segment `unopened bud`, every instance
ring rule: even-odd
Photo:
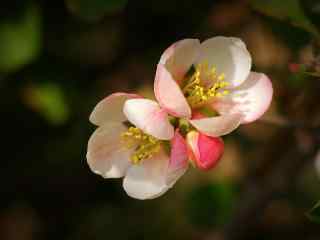
[[[222,155],[224,151],[224,144],[222,139],[218,137],[210,137],[196,131],[192,131],[187,134],[187,142],[189,150],[189,157],[191,161],[193,161],[194,165],[198,167],[199,169],[204,170],[209,170],[216,166]]]

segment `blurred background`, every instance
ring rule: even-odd
[[[50,239],[54,240],[151,239],[201,239],[206,240],[263,239],[320,239],[319,221],[320,209],[316,204],[320,197],[320,156],[317,151],[320,144],[320,40],[320,1],[314,0],[247,0],[231,1],[199,0],[142,0],[138,1],[122,0],[2,0],[0,10],[0,97],[1,135],[2,141],[0,169],[0,240],[25,240]],[[205,173],[193,168],[165,195],[155,200],[141,201],[129,198],[122,189],[121,180],[105,180],[91,172],[86,163],[86,145],[89,137],[95,128],[87,119],[96,103],[109,94],[116,91],[138,92],[148,97],[153,97],[152,87],[157,63],[163,51],[172,43],[183,38],[198,38],[202,41],[215,35],[235,36],[243,39],[252,55],[255,70],[266,73],[272,80],[274,88],[274,97],[272,105],[262,119],[253,124],[243,126],[225,138],[225,154],[216,169]]]

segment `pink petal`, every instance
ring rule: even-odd
[[[242,119],[242,115],[238,113],[234,113],[236,114],[223,115],[215,117],[196,119],[189,120],[189,121],[196,129],[202,133],[212,137],[216,137],[228,134],[229,133],[238,127]]]
[[[251,56],[242,40],[237,38],[221,37],[220,36],[211,38],[201,43],[200,52],[201,52],[200,56],[196,62],[199,63],[207,62],[211,67],[215,67],[218,74],[225,73],[225,80],[230,83],[230,87],[234,87],[240,85],[248,76],[250,72],[251,66]]]
[[[164,109],[170,114],[177,117],[184,117],[191,118],[191,110],[180,88],[171,75],[167,70],[162,64],[158,64],[155,80],[154,87],[155,95],[161,107]]]
[[[166,184],[166,175],[169,159],[164,150],[162,150],[157,154],[152,157],[153,158],[143,160],[142,162],[136,165],[132,165],[128,170],[126,175],[123,181],[123,187],[128,195],[134,198],[143,200],[148,199],[152,199],[158,197],[167,191],[171,187]]]
[[[124,176],[125,173],[131,162],[129,161],[132,150],[126,149],[122,144],[120,136],[122,132],[126,131],[126,127],[119,123],[110,123],[102,126],[97,129],[96,130],[89,139],[87,153],[87,161],[90,168],[93,172],[102,176],[105,178],[118,178]]]
[[[123,111],[129,121],[134,125],[142,130],[146,133],[151,135],[158,139],[167,140],[171,139],[174,134],[174,127],[170,124],[167,113],[162,109],[160,107],[156,102],[148,99],[130,99],[125,102],[124,106]]]
[[[173,44],[167,49],[165,51],[162,55],[160,59],[159,63],[165,66],[177,82],[180,82],[184,76],[190,68],[198,56],[199,52],[200,43],[198,39],[185,39],[177,42]]]
[[[181,134],[180,134],[178,129],[177,129],[173,138],[171,141],[171,150],[170,159],[168,167],[166,183],[170,186],[171,186],[185,173],[188,168],[188,151],[187,146],[185,140]]]
[[[193,153],[193,158],[191,159],[195,162],[196,166],[202,170],[209,170],[216,166],[216,165],[220,159],[224,151],[224,144],[221,138],[207,136],[198,132],[193,131],[193,132],[188,133],[187,137],[188,141],[188,145]]]
[[[119,92],[118,93],[114,93],[105,98],[98,103],[91,114],[89,120],[94,124],[98,126],[100,126],[108,122],[112,121],[117,122],[121,122],[126,120],[126,117],[124,115],[122,110],[124,102],[128,99],[135,98],[139,98],[140,96],[135,94],[131,94]]]
[[[214,137],[210,137],[200,133],[198,141],[200,156],[198,163],[198,167],[204,170],[208,170],[211,169],[216,166],[216,165],[220,159],[224,151],[224,144],[221,138]]]
[[[272,84],[270,80],[266,75],[261,73],[251,72],[247,80],[237,88],[233,89],[229,97],[213,103],[213,108],[217,110],[220,114],[241,113],[243,116],[241,123],[249,123],[254,121],[261,117],[268,108],[270,104],[272,99],[273,91]]]

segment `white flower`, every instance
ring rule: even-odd
[[[261,117],[268,108],[272,100],[273,90],[271,82],[267,76],[261,73],[251,72],[251,57],[244,44],[239,38],[213,37],[201,43],[196,39],[185,39],[177,42],[168,48],[163,54],[158,64],[154,87],[155,95],[161,107],[170,114],[179,118],[186,118],[192,126],[202,133],[209,136],[214,137],[222,136],[231,132],[241,124],[252,122]],[[193,115],[204,107],[209,108],[215,113],[215,116],[193,119]]]
[[[137,95],[122,93],[116,93],[107,97],[97,104],[90,117],[90,121],[99,127],[96,130],[92,135],[88,143],[87,160],[90,167],[93,172],[100,175],[105,178],[117,178],[124,177],[123,186],[129,196],[139,199],[151,199],[160,196],[173,186],[176,181],[184,174],[188,166],[187,148],[184,138],[180,135],[178,131],[174,132],[174,128],[169,122],[167,114],[156,102],[142,98]],[[171,149],[168,153],[164,146],[166,142],[171,141]]]

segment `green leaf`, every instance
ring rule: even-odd
[[[25,65],[33,61],[39,54],[41,50],[41,43],[42,38],[41,33],[41,19],[40,12],[38,8],[34,6],[30,6],[18,20],[4,20],[0,22],[0,72],[12,72],[18,70]]]
[[[106,14],[116,12],[122,10],[126,5],[127,4],[127,0],[66,0],[66,4],[69,9],[77,16],[85,20],[90,21],[95,21],[100,19],[106,15]]]
[[[300,4],[299,0],[285,0],[281,1],[277,0],[251,0],[251,4],[254,9],[266,15],[282,20],[288,21],[295,26],[299,27],[319,37],[319,33],[316,28],[307,17],[304,12]]]
[[[46,83],[34,85],[28,88],[25,95],[26,96],[27,104],[36,111],[38,112],[52,124],[57,125],[63,124],[68,118],[70,113],[69,108],[66,102],[65,95],[60,86],[55,83],[51,82]]]
[[[307,214],[310,219],[315,222],[320,223],[320,200],[309,212],[308,214]]]

